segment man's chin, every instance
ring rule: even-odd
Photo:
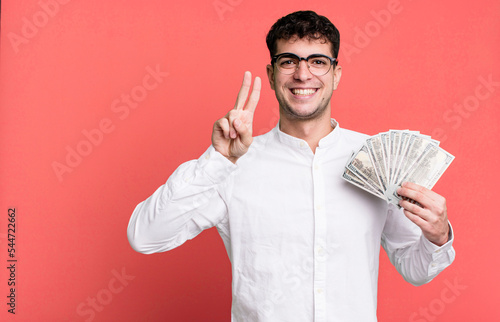
[[[286,116],[292,119],[303,120],[310,120],[318,118],[322,115],[325,110],[325,108],[322,109],[318,108],[313,108],[311,109],[303,108],[300,109],[294,108],[289,107],[289,106],[281,110],[283,110],[284,111]]]

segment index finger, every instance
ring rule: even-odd
[[[427,197],[432,200],[437,201],[438,201],[443,198],[443,197],[435,192],[420,185],[410,182],[403,182],[402,187],[412,190],[416,191]]]
[[[236,110],[241,110],[244,108],[246,99],[247,99],[251,84],[251,80],[252,74],[248,71],[247,70],[244,74],[243,82],[238,94],[234,108]]]
[[[253,88],[247,103],[244,109],[253,113],[255,110],[260,97],[261,85],[261,81],[260,77],[256,77],[254,81]]]

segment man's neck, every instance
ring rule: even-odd
[[[281,115],[280,120],[280,130],[285,133],[292,136],[305,140],[308,144],[314,154],[319,144],[319,141],[324,137],[328,135],[333,129],[331,123],[331,119],[329,114],[325,113],[325,114],[316,119],[308,120],[289,119]]]

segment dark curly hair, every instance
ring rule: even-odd
[[[271,58],[276,55],[277,47],[277,40],[281,39],[288,40],[295,36],[296,36],[300,39],[305,38],[312,40],[320,39],[321,40],[330,42],[332,49],[333,57],[337,59],[340,45],[340,34],[337,28],[332,24],[328,18],[319,15],[312,11],[297,11],[280,18],[271,28],[266,38],[267,47],[269,48]]]

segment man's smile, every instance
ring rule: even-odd
[[[290,90],[294,96],[301,97],[308,97],[313,95],[317,92],[318,88],[291,88]]]

